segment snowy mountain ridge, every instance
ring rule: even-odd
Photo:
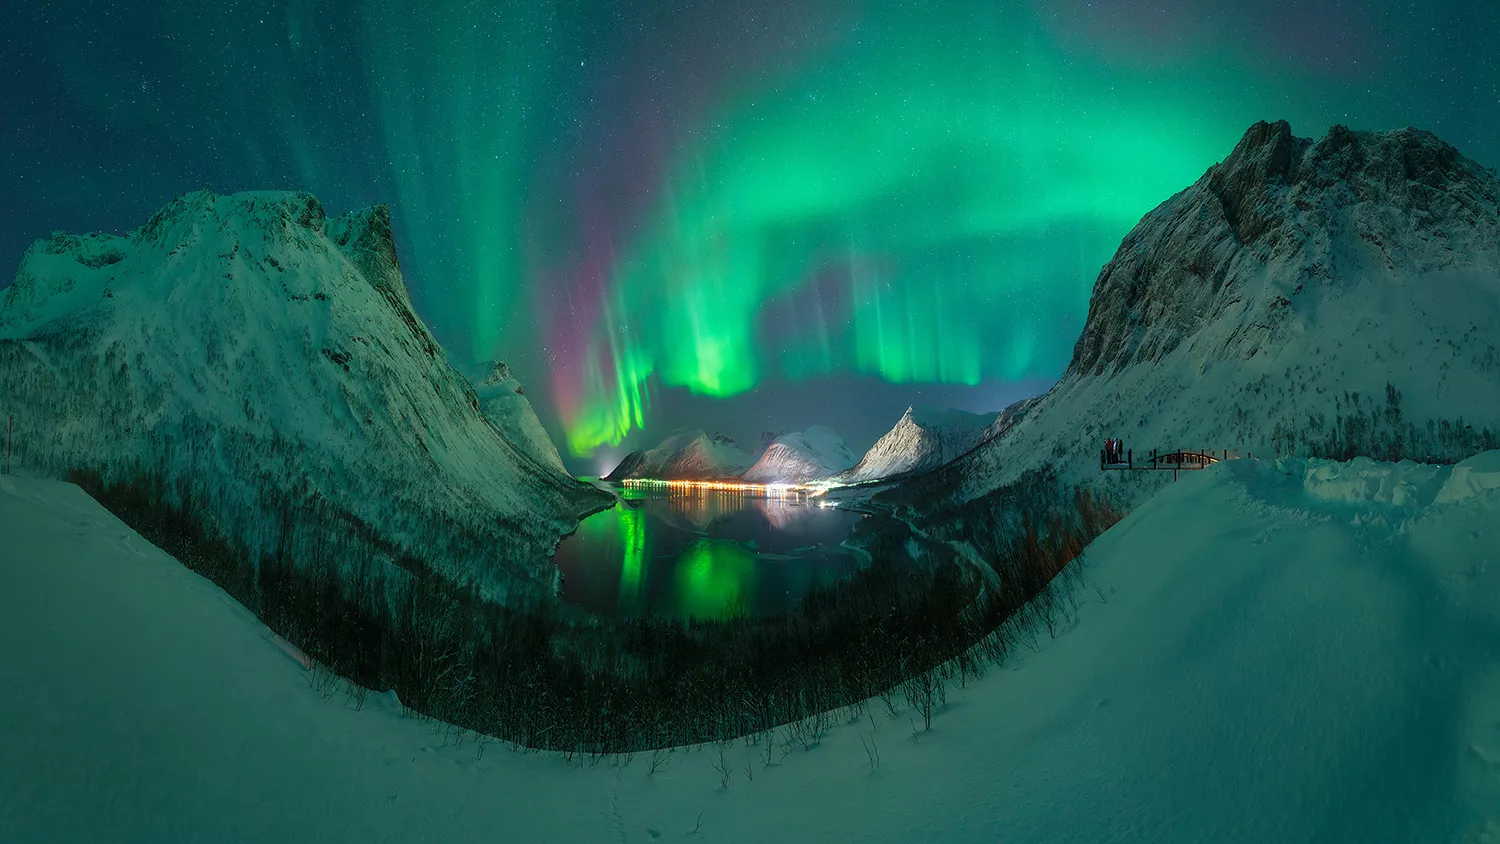
[[[296,513],[313,501],[365,527],[396,549],[412,549],[455,580],[476,582],[494,596],[551,591],[556,581],[550,551],[581,513],[600,505],[599,493],[563,473],[554,448],[526,432],[535,416],[506,378],[486,387],[489,419],[472,385],[452,369],[406,295],[385,206],[329,219],[317,199],[305,193],[253,192],[220,197],[202,190],[175,199],[142,227],[124,236],[55,234],[27,249],[13,285],[0,295],[0,403],[16,412],[16,458],[44,474],[90,469],[109,481],[150,475],[176,496],[191,492],[195,514],[250,549],[270,548],[287,538],[272,512]]]
[[[512,442],[522,445],[524,453],[538,457],[549,470],[566,473],[561,456],[529,401],[525,397],[522,387],[503,361],[487,364],[488,374],[473,380],[481,411],[488,420]]]
[[[692,429],[672,435],[654,448],[630,453],[604,479],[613,481],[636,478],[687,480],[729,479],[739,475],[750,466],[752,459],[728,437],[719,433],[710,434],[700,429]]]
[[[1061,380],[1006,431],[954,463],[892,494],[914,507],[950,506],[977,498],[1035,468],[1052,465],[1069,478],[1116,489],[1125,500],[1138,500],[1162,479],[1098,473],[1098,455],[1105,437],[1121,437],[1138,457],[1151,449],[1208,448],[1263,455],[1372,456],[1456,459],[1500,443],[1500,183],[1495,171],[1476,164],[1431,134],[1413,129],[1361,133],[1337,125],[1318,141],[1295,138],[1286,122],[1254,124],[1226,159],[1142,218],[1100,273],[1072,360]]]
[[[789,484],[802,483],[831,475],[848,468],[854,463],[854,456],[842,438],[825,426],[815,425],[804,430],[779,436],[767,446],[754,464],[740,478],[748,483]]]
[[[833,475],[832,480],[845,485],[911,476],[946,464],[974,447],[999,417],[998,413],[976,414],[958,410],[939,411],[929,408],[909,407],[893,428],[879,439],[853,467]]]

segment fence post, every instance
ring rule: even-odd
[[[1127,464],[1130,469],[1133,469],[1133,449],[1127,449]]]

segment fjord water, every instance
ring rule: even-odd
[[[861,515],[803,499],[757,495],[737,491],[626,488],[615,507],[588,517],[560,545],[555,559],[563,575],[562,598],[598,614],[620,618],[651,614],[702,619],[742,615],[768,615],[790,608],[814,585],[831,583],[859,567],[859,561],[839,546]]]

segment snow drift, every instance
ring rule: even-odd
[[[341,692],[326,698],[255,618],[66,484],[0,477],[0,712],[0,822],[8,841],[459,841],[504,835],[522,841],[1039,842],[1487,841],[1500,831],[1500,515],[1500,453],[1490,452],[1452,467],[1309,460],[1233,461],[1184,478],[1137,509],[1089,547],[1074,608],[1054,640],[1040,629],[1034,652],[949,693],[929,732],[912,732],[910,711],[844,720],[816,746],[765,767],[760,746],[726,748],[731,780],[721,789],[717,749],[678,750],[654,765],[642,756],[587,766],[560,757],[448,742],[428,723],[403,719],[395,702],[377,695],[360,712]]]
[[[505,378],[487,388],[488,419],[472,386],[454,370],[411,306],[396,257],[387,210],[382,206],[330,219],[316,199],[305,193],[263,192],[220,196],[200,191],[178,198],[127,236],[55,234],[25,252],[14,284],[0,295],[0,404],[15,411],[18,461],[53,476],[84,468],[111,480],[148,475],[183,502],[191,499],[193,514],[254,551],[290,542],[283,518],[317,503],[376,536],[393,554],[409,550],[455,580],[474,580],[498,597],[513,589],[547,592],[553,587],[552,547],[602,495],[567,476],[523,398]]]

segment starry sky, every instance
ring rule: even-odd
[[[0,107],[0,261],[12,267],[28,243],[53,231],[128,231],[185,190],[307,189],[333,213],[388,202],[412,298],[458,366],[495,358],[509,361],[573,469],[589,474],[680,426],[721,430],[750,446],[760,433],[827,423],[862,450],[912,403],[990,411],[1049,386],[1067,364],[1097,271],[1141,214],[1198,178],[1257,119],[1288,119],[1299,136],[1319,136],[1334,123],[1374,129],[1412,125],[1434,131],[1483,164],[1500,165],[1500,8],[1488,0],[1239,0],[856,0],[392,2],[309,0],[132,3],[39,1],[0,8],[0,44],[7,72]]]

